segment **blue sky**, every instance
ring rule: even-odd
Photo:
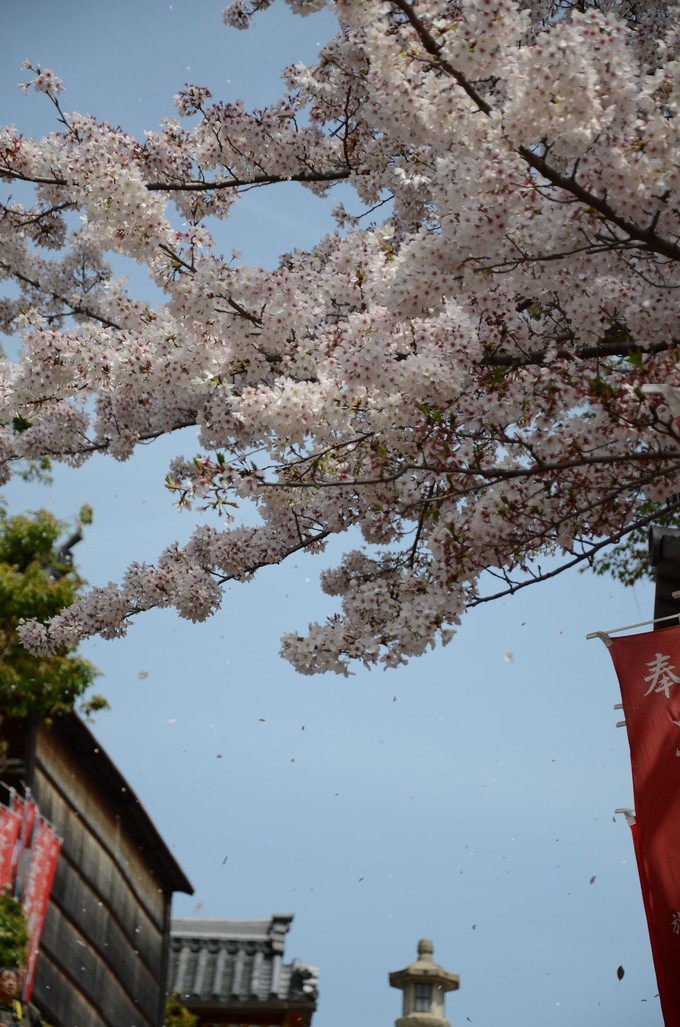
[[[296,914],[286,953],[320,967],[320,1000],[315,1027],[343,1027],[349,1020],[389,1026],[399,1014],[401,994],[388,988],[387,973],[413,961],[418,938],[433,938],[436,960],[461,976],[461,990],[448,996],[447,1014],[452,1023],[502,1027],[569,1025],[656,1027],[662,1023],[629,830],[613,809],[632,804],[627,742],[613,707],[620,697],[605,647],[585,634],[651,617],[652,586],[625,590],[609,581],[572,573],[470,613],[452,644],[397,671],[311,679],[297,676],[278,656],[279,636],[333,610],[317,586],[321,560],[303,557],[228,591],[221,612],[205,625],[190,625],[169,611],[144,616],[123,640],[89,642],[83,650],[103,671],[99,685],[113,708],[98,717],[93,730],[127,777],[197,891],[176,899],[176,915],[239,917]],[[120,0],[115,6],[82,1],[3,0],[3,31],[0,37],[0,123],[14,122],[28,136],[53,129],[52,105],[42,96],[25,97],[16,87],[23,58],[51,67],[65,80],[64,108],[95,113],[139,135],[175,113],[171,97],[187,81],[208,85],[216,96],[261,105],[279,94],[279,68],[298,60],[312,61],[333,27],[328,13],[295,19],[280,1],[244,35],[221,25],[219,1]],[[11,512],[45,506],[67,520],[87,501],[96,517],[76,555],[83,574],[93,585],[119,579],[130,559],[153,559],[165,543],[189,535],[192,516],[176,512],[162,482],[177,440],[150,445],[125,465],[100,457],[77,471],[57,468],[52,487],[13,485],[4,492]],[[267,266],[292,246],[310,246],[328,224],[328,204],[292,187],[248,194],[224,229],[223,245]],[[191,435],[180,443],[193,454]]]

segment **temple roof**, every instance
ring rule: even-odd
[[[290,913],[265,920],[218,920],[194,918],[177,918],[172,920],[168,980],[168,990],[179,994],[184,1001],[221,1005],[273,1003],[283,1002],[314,1007],[316,1002],[318,970],[295,959],[290,963],[283,963],[284,940],[293,918]]]

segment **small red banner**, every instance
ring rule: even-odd
[[[8,888],[13,891],[15,882],[13,878],[14,855],[20,832],[22,820],[20,814],[4,806],[0,806],[0,894]]]
[[[630,747],[636,822],[633,835],[665,1027],[680,1027],[680,635],[680,626],[613,639],[610,650],[619,681]]]
[[[23,799],[12,790],[11,799],[11,809],[19,815],[21,822],[18,843],[15,848],[12,870],[12,880],[18,891],[22,886],[22,879],[26,853],[31,843],[32,832],[37,812],[37,806],[30,797]]]
[[[29,935],[28,957],[24,985],[24,1000],[29,1001],[33,985],[40,940],[61,846],[61,842],[49,825],[41,820],[36,823],[30,850],[30,861],[24,880],[23,903]]]

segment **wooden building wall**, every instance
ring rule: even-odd
[[[72,717],[57,721],[51,729],[35,724],[24,731],[25,762],[22,775],[41,811],[64,839],[42,939],[33,999],[54,1027],[158,1027],[163,1023],[172,891],[191,891],[191,887],[153,827],[135,795],[82,722]],[[22,744],[10,736],[12,757]]]

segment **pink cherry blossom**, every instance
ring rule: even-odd
[[[0,328],[21,337],[21,359],[0,366],[0,473],[6,481],[22,459],[46,457],[77,465],[98,451],[123,461],[147,440],[193,425],[202,451],[158,471],[180,507],[220,512],[223,526],[201,525],[184,547],[171,546],[154,561],[121,568],[120,583],[92,590],[47,625],[24,624],[23,641],[35,653],[91,635],[120,636],[133,616],[162,605],[198,621],[220,607],[223,586],[302,551],[321,552],[331,536],[349,533],[345,558],[322,575],[321,586],[339,605],[329,621],[285,634],[281,651],[301,673],[348,672],[354,662],[393,666],[451,639],[466,609],[542,578],[537,557],[556,557],[564,567],[579,565],[657,516],[678,514],[679,429],[665,389],[680,388],[676,335],[679,319],[679,38],[672,0],[596,0],[583,12],[564,0],[335,0],[340,30],[322,49],[317,66],[285,69],[286,94],[262,111],[214,98],[204,86],[185,85],[176,96],[178,115],[138,139],[93,117],[62,111],[58,77],[27,62],[33,89],[47,93],[58,114],[54,133],[32,140],[11,126],[0,130],[0,178],[7,190],[0,209],[0,276],[15,288],[0,304]],[[293,181],[323,197],[341,182],[354,188],[355,202],[331,200],[338,227],[309,250],[288,253],[269,272],[219,252],[214,224],[229,217],[243,190]],[[109,266],[112,253],[140,263],[164,298],[153,309],[133,298]],[[265,0],[234,0],[223,12],[228,24],[244,28],[271,5]],[[33,183],[33,201],[23,206],[9,196],[13,182]],[[239,523],[238,507],[246,499],[260,515],[255,527]],[[300,15],[322,6],[317,0],[288,0]]]

